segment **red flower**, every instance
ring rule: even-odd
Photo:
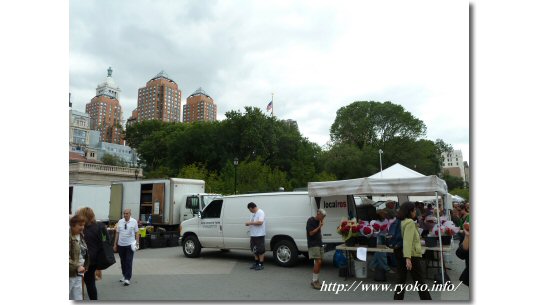
[[[359,232],[359,228],[357,226],[353,226],[351,229],[353,233],[355,233]]]
[[[342,229],[342,232],[347,232],[345,233],[349,232],[350,228],[350,226],[346,226],[348,225],[344,226]]]
[[[381,227],[380,224],[376,223],[375,224],[374,222],[373,227],[376,231],[379,231]]]
[[[347,221],[343,221],[341,224],[341,226],[345,226],[349,223]]]
[[[363,234],[368,235],[372,233],[372,231],[371,227],[366,226],[365,228],[364,226],[362,230]]]
[[[385,231],[387,229],[388,225],[387,224],[383,224],[385,225],[382,225],[380,229],[382,230],[380,231]]]

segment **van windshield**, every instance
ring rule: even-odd
[[[210,195],[202,195],[201,209],[199,210],[202,210],[214,200],[217,200],[222,199],[222,195],[214,194]]]

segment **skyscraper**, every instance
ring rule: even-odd
[[[91,120],[90,127],[93,130],[98,130],[101,135],[101,141],[110,143],[121,144],[123,141],[121,132],[122,130],[122,110],[119,101],[120,88],[116,84],[112,77],[112,68],[109,66],[106,79],[96,87],[96,95],[86,106],[86,111],[89,115]]]
[[[161,120],[167,122],[180,122],[181,96],[181,90],[179,90],[177,83],[172,80],[164,71],[162,71],[147,82],[145,87],[138,89],[138,101],[136,111],[136,117],[134,112],[132,118],[139,122],[146,120]]]
[[[186,104],[183,108],[183,122],[206,121],[215,121],[217,118],[217,106],[212,98],[200,87],[193,93],[187,98]]]

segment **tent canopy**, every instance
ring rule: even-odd
[[[392,178],[407,178],[420,177],[424,177],[426,176],[422,174],[409,168],[398,163],[395,164],[373,175],[369,176],[369,178],[383,179]]]
[[[444,180],[433,175],[429,176],[410,178],[388,178],[384,179],[368,178],[362,178],[346,180],[319,182],[308,182],[308,192],[311,197],[320,197],[340,195],[431,195],[435,195],[436,191],[440,195],[447,195],[447,186]]]

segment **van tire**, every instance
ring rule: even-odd
[[[298,257],[298,252],[297,248],[294,243],[294,242],[286,239],[282,239],[275,244],[273,251],[273,256],[278,266],[289,267],[295,265],[297,261]]]
[[[198,239],[195,235],[190,235],[185,238],[185,239],[183,243],[183,252],[186,257],[192,258],[196,258],[200,256],[201,248],[201,246]]]

